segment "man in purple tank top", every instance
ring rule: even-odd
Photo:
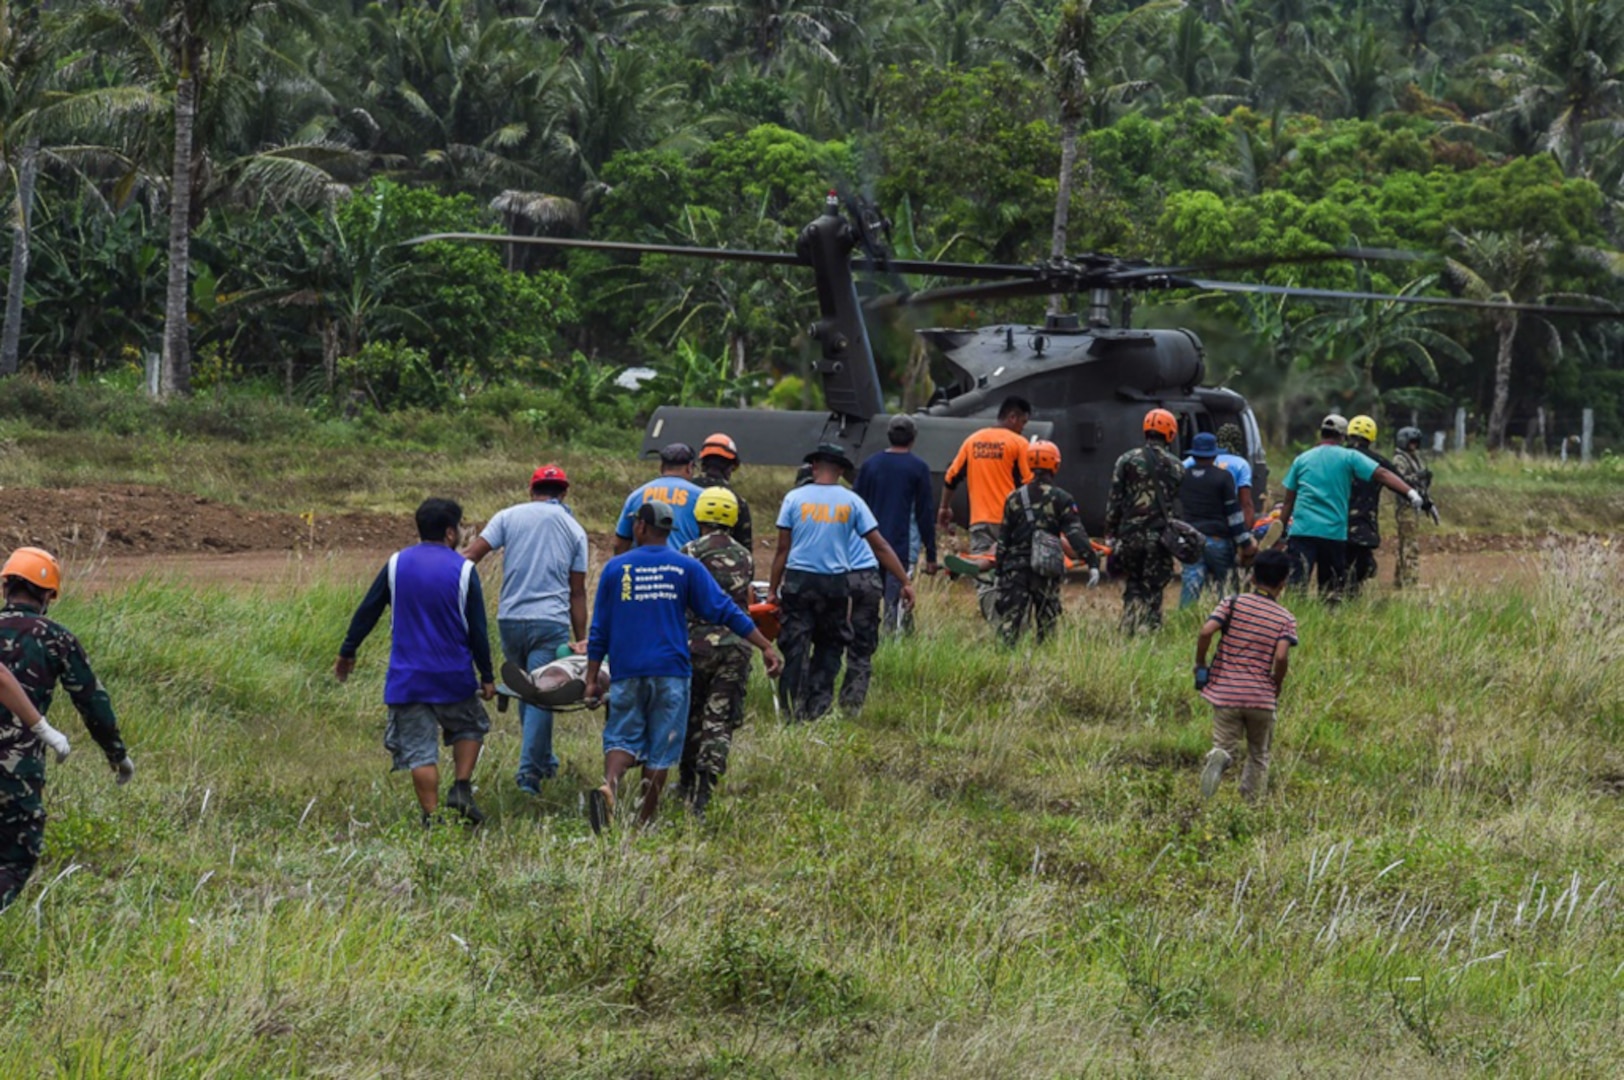
[[[490,724],[482,704],[496,695],[484,599],[476,567],[458,552],[463,510],[452,500],[430,498],[415,511],[420,543],[391,555],[355,613],[335,664],[335,677],[343,683],[354,669],[357,650],[387,609],[391,609],[392,642],[384,690],[388,719],[384,742],[396,770],[410,770],[425,826],[432,824],[438,807],[438,738],[452,748],[455,780],[445,802],[475,826],[485,818],[473,800],[471,777]]]

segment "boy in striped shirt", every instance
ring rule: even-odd
[[[1260,553],[1253,565],[1254,592],[1224,599],[1201,628],[1196,648],[1195,687],[1214,708],[1214,746],[1207,756],[1201,776],[1201,795],[1211,798],[1245,737],[1247,756],[1240,783],[1241,796],[1251,802],[1265,793],[1270,741],[1276,718],[1277,699],[1287,674],[1289,650],[1298,644],[1295,617],[1277,601],[1290,573],[1291,561],[1284,551],[1270,550]],[[1211,668],[1206,665],[1209,649],[1215,634],[1223,635]]]

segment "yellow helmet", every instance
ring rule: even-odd
[[[1374,419],[1366,415],[1358,415],[1348,422],[1347,433],[1349,437],[1363,438],[1373,444],[1377,441],[1378,429]]]
[[[702,491],[696,503],[694,512],[696,521],[703,524],[712,524],[730,528],[737,524],[739,516],[739,505],[737,497],[729,489],[721,487],[711,487]]]

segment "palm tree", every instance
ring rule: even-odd
[[[1204,12],[1192,6],[1184,9],[1174,21],[1161,58],[1160,73],[1162,86],[1179,98],[1203,98],[1208,94],[1217,72],[1212,46],[1213,34]]]
[[[1054,90],[1059,110],[1061,157],[1051,241],[1051,258],[1064,257],[1069,243],[1069,213],[1077,161],[1078,136],[1084,123],[1097,117],[1105,106],[1128,99],[1152,86],[1147,80],[1108,78],[1111,51],[1130,35],[1183,4],[1183,0],[1152,0],[1104,29],[1099,26],[1093,0],[1069,0],[1062,6],[1045,72]],[[1050,296],[1050,311],[1057,314],[1064,309],[1064,295]]]
[[[735,55],[747,57],[760,76],[781,72],[795,54],[808,54],[827,63],[839,64],[839,57],[832,47],[841,33],[858,27],[849,4],[820,3],[815,0],[686,0],[679,6],[702,19],[691,21],[691,25],[709,27],[701,32],[700,51],[719,61]]]
[[[348,206],[343,220],[330,208],[318,213],[305,212],[296,217],[280,251],[266,252],[271,266],[265,284],[236,294],[224,305],[227,314],[294,309],[307,312],[320,341],[324,382],[329,393],[334,387],[340,358],[355,355],[371,339],[403,331],[430,334],[431,330],[418,314],[391,301],[392,294],[422,271],[388,236],[383,193],[375,190],[355,197],[367,201]]]
[[[1477,119],[1503,127],[1536,126],[1542,131],[1541,145],[1557,155],[1570,175],[1588,175],[1587,140],[1602,135],[1616,142],[1624,131],[1617,118],[1624,101],[1624,7],[1615,0],[1552,0],[1548,13],[1538,21],[1534,35],[1533,65],[1522,69],[1522,84],[1506,105]]]
[[[100,135],[117,142],[122,121],[155,111],[158,98],[140,86],[98,86],[85,82],[83,64],[63,59],[65,36],[41,24],[38,8],[15,13],[4,0],[0,0],[0,159],[5,162],[7,176],[15,180],[11,218],[12,248],[4,311],[4,328],[0,335],[0,376],[14,373],[18,368],[26,286],[31,254],[31,227],[36,184],[42,164],[74,168],[93,160],[127,163],[113,147],[97,144]]]
[[[340,61],[332,65],[335,81],[360,71],[361,77],[350,90],[366,107],[362,115],[371,126],[376,149],[411,162],[414,175],[448,184],[453,188],[493,193],[501,187],[548,187],[548,178],[538,175],[533,163],[546,146],[547,99],[567,70],[560,58],[567,46],[549,39],[545,32],[551,25],[518,18],[495,18],[471,0],[441,0],[435,5],[369,6],[352,31]],[[586,63],[612,49],[582,48],[579,62]]]
[[[1553,246],[1548,238],[1519,231],[1506,233],[1476,232],[1465,234],[1455,231],[1450,237],[1459,257],[1446,259],[1447,276],[1468,298],[1503,303],[1524,303],[1538,300],[1546,280],[1547,263]],[[1498,450],[1505,442],[1515,341],[1522,321],[1522,312],[1510,308],[1485,315],[1498,338],[1491,408],[1488,424],[1488,446]],[[1531,316],[1545,330],[1548,341],[1560,352],[1560,339],[1547,321]]]
[[[1368,401],[1376,397],[1375,375],[1379,365],[1395,372],[1411,367],[1429,382],[1438,381],[1437,356],[1469,363],[1470,355],[1453,337],[1439,329],[1451,316],[1438,310],[1394,300],[1368,300],[1357,302],[1341,311],[1324,313],[1304,322],[1303,329],[1314,341],[1310,354],[1330,357],[1343,366],[1356,383],[1358,398]],[[1398,289],[1399,296],[1422,295],[1437,283],[1437,275],[1429,275],[1410,282]],[[1357,287],[1368,291],[1373,285],[1363,271]]]
[[[1368,119],[1394,105],[1393,84],[1401,65],[1383,37],[1371,23],[1361,18],[1344,33],[1341,46],[1331,55],[1319,57],[1325,77],[1328,91],[1338,113],[1351,119]]]
[[[133,72],[151,85],[170,86],[173,120],[168,193],[169,219],[165,316],[159,391],[163,397],[190,393],[191,365],[189,310],[192,234],[206,180],[199,168],[208,161],[205,144],[198,137],[203,108],[215,90],[243,76],[254,47],[270,52],[262,33],[273,20],[287,25],[314,28],[320,22],[303,0],[279,0],[273,5],[261,0],[111,0],[103,7],[93,8],[83,14],[85,32],[121,50]],[[293,175],[285,166],[281,175]]]

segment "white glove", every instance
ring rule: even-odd
[[[53,727],[42,717],[40,722],[32,730],[33,734],[55,753],[58,763],[65,761],[71,752],[70,742],[65,735]]]
[[[1417,511],[1421,511],[1425,503],[1425,499],[1418,490],[1412,488],[1407,492],[1407,497],[1413,508]]]
[[[1099,568],[1090,568],[1089,575],[1087,582],[1087,587],[1094,588],[1099,585],[1101,574]]]
[[[132,758],[126,756],[112,767],[116,775],[116,784],[121,786],[127,783],[134,775],[135,769]]]

